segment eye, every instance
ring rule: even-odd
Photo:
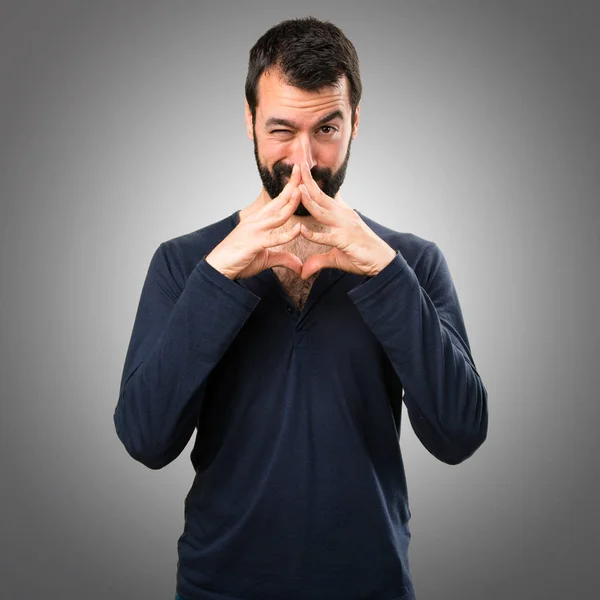
[[[270,132],[271,134],[280,133],[287,134],[291,133],[289,130],[279,129],[275,130],[273,130]]]
[[[337,130],[336,128],[330,125],[325,125],[320,128],[320,130],[326,135],[330,135],[336,132]]]

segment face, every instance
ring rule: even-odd
[[[354,126],[351,125],[351,111],[349,99],[349,87],[346,77],[342,77],[335,86],[327,87],[317,92],[308,92],[284,83],[280,76],[276,73],[263,73],[258,84],[258,103],[255,122],[246,103],[246,124],[249,136],[253,141],[255,158],[264,189],[271,199],[277,198],[291,175],[293,163],[308,162],[315,181],[328,196],[334,197],[343,183],[350,154],[351,141],[356,135],[360,111],[357,107]],[[300,203],[294,214],[298,216],[310,216],[309,211]]]

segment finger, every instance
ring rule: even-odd
[[[264,217],[261,226],[266,229],[274,229],[286,223],[299,205],[302,196],[299,188],[295,188],[292,192],[292,194],[288,203],[279,209]]]
[[[307,162],[303,161],[300,165],[301,174],[303,183],[306,187],[312,199],[318,204],[327,207],[329,198],[321,189],[314,179]]]
[[[300,203],[302,199],[302,194],[300,188],[296,187],[293,191],[289,202],[284,208],[282,212],[286,215],[286,221],[295,211]]]
[[[279,195],[273,202],[279,201],[280,199],[284,201],[289,201],[291,194],[295,188],[299,185],[301,177],[301,172],[298,164],[294,164],[293,166],[291,175],[288,181]]]
[[[322,223],[331,225],[336,223],[334,218],[333,220],[331,213],[318,203],[314,201],[313,197],[309,192],[305,184],[303,182],[298,188],[302,195],[302,203],[315,219]]]
[[[316,232],[301,224],[301,230],[300,232],[302,236],[318,244],[326,245],[331,246],[337,246],[331,232]]]
[[[282,245],[292,240],[300,234],[300,223],[296,223],[292,228],[284,232],[280,232],[272,231],[268,238],[266,244],[263,246],[266,248],[270,248],[276,246]]]
[[[290,178],[280,194],[266,204],[259,210],[256,213],[256,220],[261,221],[266,216],[270,216],[279,211],[289,202],[295,200],[292,195],[294,191],[297,187],[301,179],[299,165],[293,165],[292,174]]]
[[[280,244],[285,244],[297,237],[300,233],[301,223],[296,223],[292,228],[287,231],[279,234]]]
[[[302,271],[301,278],[305,280],[315,273],[325,268],[337,268],[332,251],[326,253],[313,255],[304,263]]]
[[[266,269],[275,266],[281,266],[287,268],[301,276],[303,268],[303,263],[298,257],[291,253],[287,252],[269,252],[269,256]]]
[[[292,173],[290,179],[290,180],[296,187],[301,182],[302,178],[300,166],[299,164],[293,164]]]

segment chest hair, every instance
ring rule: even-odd
[[[303,280],[294,272],[284,267],[276,266],[271,268],[295,306],[298,311],[301,311],[308,297],[313,284],[319,273],[317,272],[310,276],[307,280]],[[277,246],[270,249],[273,251],[280,251],[289,252],[297,256],[304,263],[310,256],[320,253],[325,253],[331,250],[331,246],[313,243],[299,236],[285,245]]]

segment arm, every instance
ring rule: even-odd
[[[384,348],[405,391],[404,400],[412,426],[417,436],[430,453],[447,464],[458,464],[473,454],[486,438],[488,421],[487,392],[474,364],[458,298],[445,258],[437,245],[430,241],[417,260],[414,272],[399,251],[393,260],[376,275],[350,291],[348,295]]]
[[[131,456],[149,468],[160,469],[174,460],[186,446],[193,432],[199,416],[208,376],[225,352],[259,301],[259,297],[237,284],[215,269],[203,258],[194,268],[182,289],[172,274],[168,253],[163,242],[155,252],[151,260],[141,294],[122,374],[119,397],[113,417],[117,435]]]

